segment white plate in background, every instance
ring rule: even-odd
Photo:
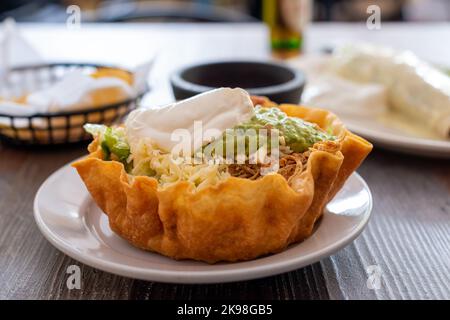
[[[376,146],[399,152],[429,157],[450,158],[450,140],[446,140],[437,136],[425,129],[416,133],[411,131],[420,129],[414,129],[407,121],[393,114],[386,114],[383,119],[366,117],[353,117],[342,115],[338,115],[349,130],[367,139]]]

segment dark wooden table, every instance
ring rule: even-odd
[[[251,281],[212,285],[173,285],[129,279],[97,270],[73,260],[57,250],[41,235],[33,219],[33,200],[38,187],[54,170],[85,153],[84,145],[48,150],[29,150],[0,145],[0,299],[216,299],[220,298],[241,299],[450,299],[450,161],[415,157],[375,149],[359,170],[371,189],[374,199],[373,217],[360,237],[340,252],[313,265],[282,275]],[[226,26],[216,26],[205,29],[192,26],[183,27],[142,27],[137,31],[119,28],[118,37],[127,38],[131,35],[163,36],[180,40],[180,45],[186,54],[186,62],[198,53],[200,49],[192,49],[192,42],[199,44],[206,39],[213,39],[216,44],[228,39],[232,45],[241,45],[240,49],[223,46],[221,52],[215,51],[218,58],[223,55],[240,56],[247,49],[254,56],[264,56],[265,29],[260,26],[242,26],[240,34]],[[167,70],[171,52],[156,66],[160,81],[148,99],[160,102],[171,98],[167,86]],[[74,264],[80,266],[82,276],[81,289],[67,289],[67,267]],[[84,28],[88,41],[102,41],[104,35],[111,31],[107,28]],[[379,289],[373,289],[367,282],[373,279],[374,271],[381,281]],[[318,26],[310,31],[319,37],[327,34],[325,26]],[[38,36],[50,42],[47,27],[43,27]],[[36,35],[36,28],[28,27],[26,34]],[[78,54],[67,51],[58,53],[64,57]],[[56,29],[53,36],[66,33],[52,26]],[[412,37],[412,32],[405,29],[404,34]],[[350,26],[343,26],[346,35]],[[326,27],[335,32],[337,27]],[[180,64],[180,60],[174,60],[174,65]],[[164,38],[165,43],[174,43]]]

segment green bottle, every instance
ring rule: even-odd
[[[310,0],[263,0],[262,14],[263,20],[270,27],[270,43],[272,52],[275,57],[283,59],[294,57],[301,54],[303,46],[303,32],[304,26],[309,18],[311,4]]]

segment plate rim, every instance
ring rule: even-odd
[[[139,267],[131,266],[105,260],[95,257],[83,254],[55,236],[52,231],[43,220],[39,208],[39,198],[44,189],[52,182],[58,178],[69,167],[72,161],[52,173],[41,185],[35,195],[33,203],[34,218],[39,230],[48,241],[56,248],[73,259],[91,267],[117,275],[135,279],[165,283],[190,284],[223,283],[256,279],[276,275],[298,269],[319,261],[342,249],[358,237],[366,227],[372,215],[373,203],[373,197],[370,189],[366,182],[357,172],[353,172],[351,176],[355,176],[367,191],[368,195],[368,205],[364,213],[364,218],[357,225],[354,231],[346,235],[332,245],[321,249],[313,253],[271,263],[231,270],[208,270],[190,271],[181,277],[179,271],[146,269]]]
[[[450,141],[430,139],[421,137],[411,137],[389,133],[384,133],[384,132],[368,128],[352,123],[347,123],[346,126],[350,131],[362,136],[377,145],[383,148],[395,151],[409,154],[420,155],[428,157],[450,158]],[[426,154],[423,152],[431,152],[431,154]],[[345,119],[341,115],[341,119]]]

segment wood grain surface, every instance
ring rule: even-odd
[[[44,239],[34,223],[32,208],[34,193],[47,176],[60,166],[84,153],[84,148],[78,147],[36,152],[2,146],[0,165],[0,214],[0,271],[0,298],[29,299],[217,299],[385,299],[420,299],[449,298],[450,268],[449,258],[450,170],[447,161],[423,159],[376,150],[363,165],[359,171],[371,188],[374,198],[374,215],[367,228],[356,241],[335,255],[311,266],[277,276],[252,281],[213,285],[174,285],[134,280],[112,275],[84,265],[65,256]],[[73,264],[80,265],[82,276],[82,290],[68,290],[66,286],[67,277],[66,268]],[[372,290],[367,287],[367,266],[378,265],[382,272],[380,290]]]
[[[409,156],[376,149],[358,171],[371,188],[374,199],[373,217],[364,232],[351,244],[336,254],[313,265],[286,274],[251,281],[212,285],[174,285],[128,279],[97,270],[73,260],[57,250],[41,235],[33,219],[33,200],[38,187],[54,170],[85,153],[85,146],[76,146],[54,149],[35,150],[16,148],[0,144],[0,299],[266,299],[450,299],[450,161]],[[115,39],[131,37],[136,49],[147,36],[154,35],[173,45],[178,38],[183,53],[173,64],[178,65],[185,61],[192,61],[201,50],[195,47],[209,38],[217,47],[211,46],[207,58],[226,56],[264,56],[265,29],[260,26],[241,27],[241,36],[228,26],[216,26],[206,29],[198,27],[163,27],[158,25],[134,30],[135,26],[119,28]],[[162,78],[148,99],[160,103],[171,99],[167,81],[167,71],[174,67],[169,65],[171,54],[154,67]],[[67,267],[74,264],[81,267],[82,289],[67,290]],[[110,29],[96,27],[91,29],[85,28],[88,40],[94,41],[99,33],[104,44],[111,44]],[[381,273],[380,289],[375,290],[366,285],[374,268]],[[33,34],[48,40],[50,27],[29,27],[27,34]],[[318,41],[311,43],[316,47],[326,34],[325,26],[319,26],[308,34],[310,38],[316,33]],[[80,53],[66,52],[56,43],[53,50],[60,50],[58,57],[78,57]],[[60,28],[55,27],[52,37],[61,36],[61,42],[68,37]],[[229,41],[234,49],[221,45],[224,41]],[[411,31],[403,30],[404,37],[412,36]],[[351,28],[344,26],[342,34],[346,35]],[[335,33],[337,28],[329,25],[330,30]],[[151,52],[144,43],[144,52]],[[36,46],[40,43],[33,36]]]

